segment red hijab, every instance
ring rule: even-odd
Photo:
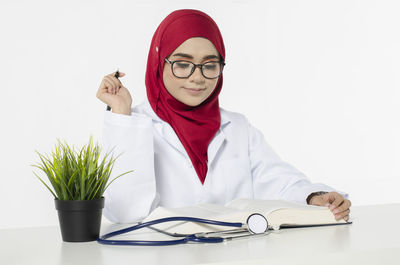
[[[201,11],[186,9],[175,11],[168,15],[161,23],[153,36],[148,57],[146,76],[145,80],[147,91],[147,97],[152,108],[160,118],[171,125],[183,145],[189,156],[200,180],[204,185],[208,167],[208,160],[207,151],[209,144],[219,129],[221,120],[219,107],[218,96],[222,87],[223,79],[221,74],[214,90],[207,99],[199,105],[194,107],[186,105],[173,97],[166,89],[163,82],[163,70],[165,59],[181,44],[188,39],[194,37],[203,37],[211,41],[223,59],[225,59],[225,50],[223,40],[218,27],[211,17]]]

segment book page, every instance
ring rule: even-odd
[[[174,217],[179,216],[188,217],[192,217],[229,222],[242,222],[246,220],[249,215],[248,211],[243,211],[217,204],[200,204],[186,207],[174,208],[158,207],[147,217],[142,221],[144,222],[167,217]],[[233,227],[219,226],[192,222],[178,221],[171,222],[154,225],[155,228],[172,233],[189,234],[200,232],[212,232],[233,229]]]
[[[226,207],[253,212],[259,212],[266,215],[271,212],[277,209],[291,208],[298,208],[313,209],[318,210],[321,208],[317,206],[308,205],[282,200],[265,200],[253,199],[239,198],[241,199],[236,199],[227,204],[226,203]]]
[[[227,214],[234,212],[237,212],[237,209],[232,208],[221,205],[215,204],[198,204],[194,205],[185,207],[173,208],[162,207],[158,207],[147,217],[142,221],[148,221],[161,218],[173,216],[185,216],[201,218],[209,219],[220,215]]]

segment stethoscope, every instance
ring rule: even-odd
[[[229,240],[257,235],[265,235],[268,231],[268,221],[264,216],[258,213],[254,213],[248,217],[246,223],[234,222],[227,222],[191,217],[170,217],[158,219],[142,223],[139,223],[133,226],[105,234],[97,239],[98,243],[111,245],[126,245],[149,246],[158,246],[184,244],[189,242],[202,243],[218,243]],[[171,233],[152,227],[154,225],[162,223],[171,222],[174,221],[183,221],[201,223],[220,226],[235,227],[236,229],[214,232],[203,232],[191,234],[185,234]],[[180,239],[159,241],[139,240],[110,240],[109,238],[136,230],[141,229],[147,227],[158,232],[174,237],[181,237]]]

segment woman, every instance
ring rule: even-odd
[[[145,217],[157,206],[178,207],[200,203],[213,203],[224,204],[236,198],[281,199],[316,205],[329,206],[336,218],[348,220],[350,201],[346,199],[347,195],[336,192],[330,187],[323,184],[313,184],[302,173],[280,159],[266,143],[261,132],[252,126],[243,115],[227,111],[219,107],[218,98],[223,82],[222,74],[225,58],[225,52],[223,40],[217,25],[207,14],[196,10],[178,10],[167,16],[158,27],[153,37],[148,57],[146,76],[146,84],[148,101],[131,109],[132,99],[129,92],[112,73],[104,77],[96,96],[112,108],[112,112],[105,112],[104,147],[115,147],[116,153],[123,153],[115,165],[114,175],[133,169],[136,171],[121,178],[110,186],[105,194],[107,198],[104,213],[107,218],[114,222],[132,222]],[[120,72],[120,77],[126,75]]]

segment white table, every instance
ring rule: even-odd
[[[354,223],[350,225],[304,228],[288,229],[262,237],[232,241],[216,244],[189,244],[174,246],[152,247],[126,246],[115,246],[101,245],[96,242],[82,243],[70,243],[62,242],[59,226],[18,229],[0,229],[0,265],[7,265],[15,264],[22,265],[29,264],[33,265],[80,264],[91,265],[110,264],[114,265],[127,264],[234,264],[400,264],[400,204],[386,204],[384,205],[351,207],[351,218]],[[102,234],[106,232],[120,228],[119,226],[107,224],[102,227]]]

